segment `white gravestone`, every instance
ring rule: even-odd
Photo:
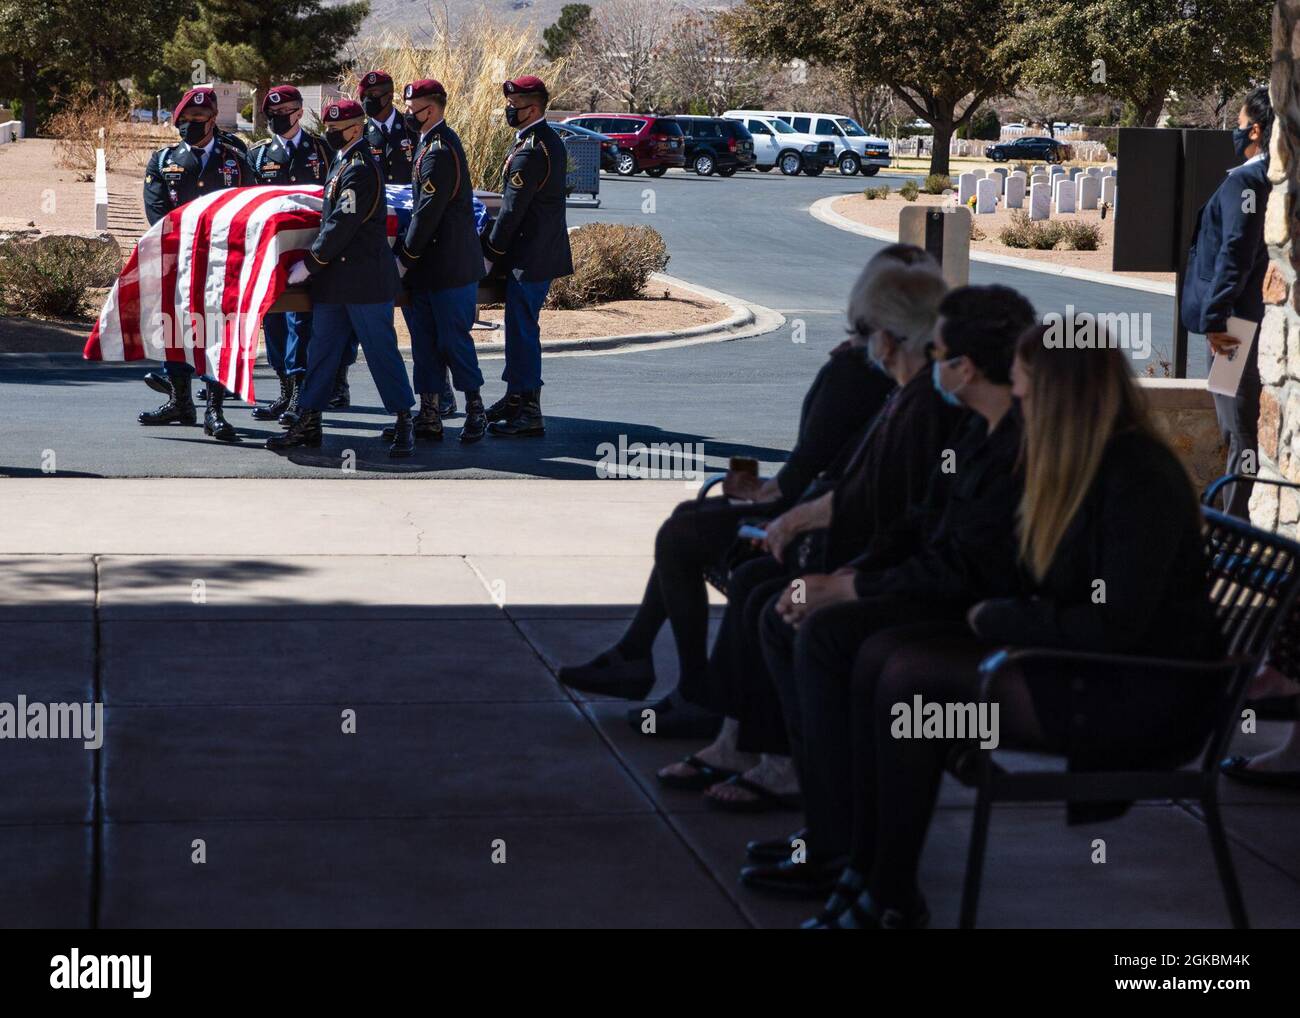
[[[1049,185],[1051,181],[1050,176],[1044,173],[1035,173],[1030,180],[1030,186],[1039,184]]]
[[[1007,177],[1005,188],[1005,207],[1009,209],[1018,209],[1023,208],[1025,192],[1025,178],[1023,174],[1012,174]]]
[[[1078,183],[1079,210],[1097,210],[1101,191],[1101,178],[1097,175],[1082,175]]]
[[[972,172],[968,172],[961,173],[958,179],[958,201],[962,206],[966,205],[975,192],[975,187],[979,178]]]
[[[1115,175],[1107,175],[1101,179],[1101,200],[1109,205],[1114,206],[1117,189]]]
[[[1053,201],[1053,207],[1056,214],[1071,213],[1076,212],[1076,185],[1074,181],[1064,177],[1060,177],[1054,182]]]
[[[977,199],[975,210],[977,214],[991,214],[995,212],[998,189],[998,183],[995,179],[985,178],[977,181],[976,194]]]
[[[1096,177],[1100,177],[1102,174],[1102,168],[1094,166],[1086,169],[1087,175]]]
[[[1030,220],[1047,220],[1050,216],[1050,192],[1049,185],[1045,182],[1031,184],[1030,193]]]

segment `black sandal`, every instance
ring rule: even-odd
[[[722,800],[706,794],[704,798],[710,806],[727,812],[752,814],[784,810],[802,810],[802,796],[797,793],[776,793],[738,774],[718,784],[740,787],[752,793],[756,798],[745,800]]]
[[[694,755],[689,755],[679,762],[695,769],[695,773],[688,776],[656,774],[657,778],[664,787],[676,790],[701,791],[713,785],[727,781],[738,775],[736,771],[707,764]]]

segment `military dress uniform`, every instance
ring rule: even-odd
[[[403,281],[410,295],[403,312],[411,337],[415,392],[420,396],[420,410],[415,422],[415,436],[435,439],[443,437],[437,400],[443,385],[444,365],[449,365],[454,386],[466,394],[466,422],[460,436],[463,443],[479,440],[487,427],[480,395],[483,380],[470,330],[476,317],[478,283],[484,272],[473,209],[473,189],[467,160],[459,137],[443,119],[425,130],[415,149],[412,187],[413,209],[407,229],[395,245],[394,253],[407,270]],[[406,85],[404,99],[434,97],[446,101],[444,86],[431,78]]]
[[[268,362],[280,381],[280,396],[268,406],[255,408],[252,415],[259,420],[276,420],[287,410],[297,410],[293,397],[299,392],[306,370],[308,345],[311,339],[312,315],[308,312],[279,312],[265,314],[263,324]],[[295,135],[286,138],[276,135],[257,143],[250,149],[249,160],[256,182],[265,185],[323,185],[332,160],[332,153],[323,139],[299,127]],[[284,102],[301,101],[301,94],[293,86],[277,86],[268,90],[263,100],[263,112]]]
[[[320,230],[305,260],[313,304],[313,334],[298,415],[285,435],[268,440],[267,447],[275,449],[321,444],[321,411],[326,407],[345,344],[354,333],[366,351],[367,363],[386,409],[397,415],[396,436],[390,455],[410,455],[413,441],[410,409],[415,400],[397,344],[392,318],[399,277],[387,234],[387,202],[382,177],[363,136],[336,154],[325,182]],[[364,114],[354,100],[340,100],[327,106],[322,120],[328,127],[360,121]]]
[[[243,153],[215,133],[205,148],[195,149],[183,141],[156,151],[147,164],[143,187],[143,200],[146,216],[151,227],[172,211],[197,198],[226,188],[248,186],[254,183],[253,173]],[[156,411],[145,411],[138,416],[140,424],[196,423],[196,414],[190,393],[190,384],[195,370],[181,350],[176,360],[163,360],[161,375],[150,372],[145,379],[150,387],[169,395],[170,400]],[[213,105],[215,97],[211,90],[195,89],[185,93],[173,112],[173,124],[188,108]],[[234,438],[233,430],[226,426],[219,437]],[[203,379],[211,383],[211,378],[205,374]],[[212,433],[205,419],[205,429]]]
[[[573,273],[566,217],[566,181],[567,153],[557,133],[542,119],[519,131],[503,165],[501,208],[490,230],[482,235],[482,253],[491,262],[494,275],[504,273],[506,281],[505,326],[505,367],[502,377],[507,385],[507,395],[487,411],[494,435],[541,434],[540,391],[542,383],[539,313],[553,279]],[[503,91],[507,96],[521,92],[546,94],[545,86],[537,77],[527,76],[504,83]]]

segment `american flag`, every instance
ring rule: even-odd
[[[169,213],[142,236],[107,298],[83,351],[84,359],[109,361],[162,360],[191,363],[200,374],[207,374],[248,401],[254,400],[253,370],[259,350],[262,317],[285,289],[289,268],[305,254],[319,230],[323,188],[292,185],[226,189],[194,200]],[[391,243],[409,220],[413,200],[410,185],[387,187],[387,228]],[[488,213],[475,198],[475,217],[480,230]]]

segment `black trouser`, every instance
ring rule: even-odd
[[[758,640],[759,621],[763,610],[773,594],[783,590],[789,579],[788,570],[773,557],[764,555],[744,563],[731,572],[728,582],[728,602],[705,674],[688,682],[684,673],[681,691],[684,697],[719,714],[738,719],[740,723],[737,748],[748,753],[788,753],[788,744],[780,703],[766,667]]]
[[[779,504],[732,506],[726,497],[682,502],[660,528],[655,541],[655,563],[638,610],[618,646],[628,657],[641,658],[650,656],[654,640],[666,619],[671,625],[678,654],[682,684],[702,683],[707,666],[708,640],[708,596],[704,577],[707,570],[721,561],[736,538],[737,529],[743,519],[774,515],[783,507]]]
[[[851,768],[853,735],[850,713],[850,673],[862,642],[877,632],[918,620],[961,617],[958,608],[893,598],[857,600],[824,608],[806,617],[797,629],[785,623],[775,611],[777,597],[772,597],[762,613],[760,629],[763,652],[780,701],[804,799],[810,852],[825,860],[848,854],[851,845],[853,809]]]
[[[962,622],[917,624],[878,632],[862,645],[853,664],[850,686],[850,728],[853,737],[851,803],[854,817],[850,865],[864,876],[873,901],[883,908],[911,909],[916,899],[919,861],[953,740],[941,738],[898,738],[891,729],[895,721],[894,704],[909,704],[918,693],[926,703],[975,703],[979,701],[979,662],[993,649],[980,643]],[[991,699],[999,705],[998,732],[999,744],[1056,749],[1042,735],[1027,687],[1014,676],[993,690]]]

